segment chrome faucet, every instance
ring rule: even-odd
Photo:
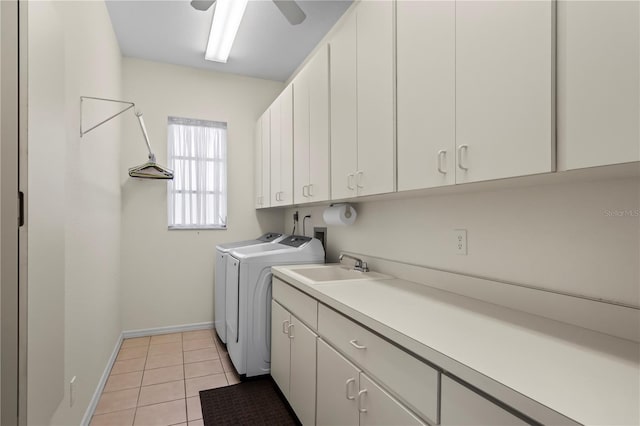
[[[354,270],[362,272],[369,272],[369,269],[367,263],[361,259],[350,255],[349,254],[341,253],[339,257],[339,261],[341,262],[345,257],[351,259],[355,261]]]

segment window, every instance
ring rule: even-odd
[[[225,229],[227,221],[227,123],[170,117],[168,121],[168,165],[174,172],[174,179],[168,182],[168,225],[170,229]]]

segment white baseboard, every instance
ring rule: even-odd
[[[99,401],[100,397],[108,379],[111,370],[118,354],[123,341],[123,333],[121,333],[117,340],[113,351],[109,359],[88,406],[82,419],[81,426],[88,426]]]
[[[123,331],[118,338],[114,348],[96,388],[81,422],[81,426],[88,426],[99,401],[101,395],[110,374],[112,368],[124,339],[163,334],[208,329],[213,329],[213,321],[197,323],[174,326],[159,327],[146,329]]]
[[[207,329],[213,329],[213,321],[206,322],[189,324],[170,326],[133,330],[123,331],[122,335],[124,339],[131,338],[148,336],[162,334],[182,332]]]

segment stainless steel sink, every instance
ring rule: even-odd
[[[326,265],[322,266],[307,268],[291,268],[291,271],[308,279],[317,283],[335,281],[353,280],[374,279],[386,279],[391,277],[386,275],[374,272],[363,272],[354,270],[342,265]]]

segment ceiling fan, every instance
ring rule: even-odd
[[[297,25],[301,23],[306,19],[306,15],[295,0],[272,0],[273,2],[283,15],[287,19],[291,25]],[[197,10],[202,11],[208,10],[217,0],[191,0],[191,6]]]

